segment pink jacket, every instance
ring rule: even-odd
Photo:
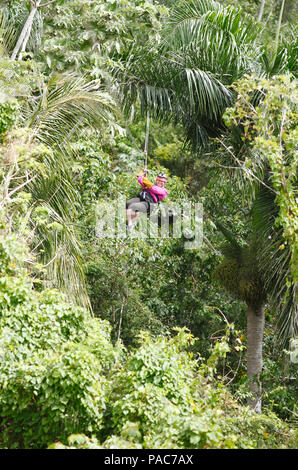
[[[142,189],[146,190],[152,197],[153,199],[156,203],[164,199],[167,195],[168,194],[166,189],[158,186],[156,185],[152,185],[151,188],[148,188],[143,182],[143,177],[139,175],[138,178],[137,177],[139,183],[142,187]]]

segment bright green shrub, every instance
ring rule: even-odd
[[[184,330],[180,330],[174,338],[159,337],[153,342],[148,333],[142,333],[140,337],[141,346],[130,355],[125,365],[125,369],[115,376],[112,394],[113,406],[113,420],[117,428],[121,429],[125,421],[134,421],[142,415],[141,421],[144,425],[144,430],[151,426],[150,410],[146,409],[146,397],[152,393],[158,396],[158,400],[154,404],[154,398],[148,400],[148,404],[153,407],[158,406],[153,415],[158,415],[160,411],[158,402],[165,402],[172,406],[180,406],[180,411],[191,412],[193,408],[193,397],[197,383],[194,373],[196,363],[185,349],[186,344],[193,341],[192,336]]]
[[[43,447],[49,445],[55,438],[62,439],[72,432],[97,432],[101,429],[103,412],[105,407],[105,380],[102,374],[100,362],[90,353],[85,349],[68,342],[59,354],[52,351],[44,351],[33,354],[25,360],[21,361],[10,362],[8,368],[2,368],[0,377],[1,383],[1,391],[0,402],[4,444],[9,446],[17,444],[18,447]]]
[[[26,247],[22,244],[20,244],[15,235],[11,234],[0,234],[0,273],[3,274],[12,275],[20,274],[16,268],[22,266],[22,264],[28,255]],[[6,226],[2,223],[1,229]]]
[[[198,369],[198,364],[187,351],[187,346],[193,342],[193,337],[184,330],[180,330],[174,338],[157,337],[154,342],[147,334],[141,335],[141,345],[129,357],[124,367],[114,379],[113,390],[111,395],[112,419],[114,426],[114,431],[119,432],[121,436],[128,422],[132,422],[138,425],[140,433],[136,442],[147,448],[190,448],[215,447],[219,444],[222,437],[220,430],[220,418],[216,409],[213,413],[212,407],[218,407],[221,403],[222,397],[215,399],[208,386],[205,379]],[[204,415],[210,406],[208,420]]]
[[[141,335],[141,345],[129,354],[122,368],[110,376],[109,393],[104,420],[105,441],[94,436],[74,435],[69,437],[67,444],[59,442],[52,445],[53,448],[99,448],[110,449],[114,448],[133,449],[141,448],[154,449],[171,449],[262,448],[295,447],[295,431],[272,414],[257,415],[248,408],[240,405],[231,395],[225,386],[214,378],[215,374],[210,365],[216,354],[220,357],[228,352],[216,347],[212,352],[212,361],[207,364],[198,364],[186,350],[193,339],[186,331],[180,330],[174,338],[158,337],[153,340],[146,334]]]
[[[40,293],[33,290],[31,281],[22,267],[28,253],[16,237],[0,236],[1,297],[0,310],[0,442],[2,447],[33,448],[51,447],[58,448],[167,448],[254,448],[295,447],[295,431],[272,414],[256,415],[236,402],[222,382],[216,379],[217,358],[224,358],[229,352],[228,336],[215,345],[206,364],[196,360],[188,350],[194,339],[184,328],[173,337],[162,335],[152,339],[148,333],[142,333],[139,338],[139,345],[126,356],[121,345],[113,346],[110,339],[111,327],[107,322],[92,317],[82,308],[69,305],[58,291],[46,290]]]
[[[194,338],[185,331],[181,330],[174,338],[159,337],[152,341],[147,334],[141,335],[141,345],[130,354],[123,368],[113,379],[113,391],[109,405],[116,433],[101,445],[106,446],[111,442],[118,442],[116,438],[123,439],[123,431],[133,423],[138,427],[139,432],[132,441],[146,448],[257,448],[279,447],[286,437],[288,446],[293,446],[295,441],[295,433],[273,414],[257,417],[249,409],[238,404],[224,385],[215,379],[216,358],[225,357],[230,350],[225,338],[214,346],[209,361],[200,365],[187,350]]]
[[[84,308],[69,305],[59,292],[47,290],[40,293],[34,291],[31,283],[21,266],[26,250],[22,246],[14,237],[0,237],[0,257],[2,276],[0,285],[0,428],[2,445],[10,447],[44,447],[57,439],[65,439],[69,434],[81,432],[86,433],[90,432],[99,433],[102,427],[106,398],[107,380],[104,374],[115,362],[120,352],[120,348],[114,348],[110,341],[110,327],[107,322],[92,318]]]

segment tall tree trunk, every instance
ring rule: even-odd
[[[266,0],[262,0],[261,5],[259,12],[257,21],[259,21],[259,23],[262,19],[263,14],[264,10],[264,5],[265,7]]]
[[[15,60],[19,52],[25,50],[31,31],[33,23],[34,18],[38,8],[41,2],[41,0],[36,0],[36,2],[31,4],[31,10],[29,15],[24,25],[20,35],[13,51],[11,57],[12,60]]]
[[[283,14],[285,2],[285,0],[282,0],[282,4],[281,5],[279,18],[276,31],[274,47],[274,51],[272,61],[272,66],[273,68],[276,59],[279,42],[279,39],[281,26]]]
[[[258,413],[261,413],[261,399],[262,389],[260,381],[260,375],[262,371],[263,361],[262,353],[263,337],[265,318],[265,307],[264,304],[256,308],[248,304],[247,319],[247,371],[249,382],[249,388],[252,396],[249,400],[249,406]]]

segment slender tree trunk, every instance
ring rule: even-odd
[[[35,14],[31,17],[31,20],[29,24],[28,23],[27,31],[25,36],[20,50],[19,55],[19,57],[21,53],[25,52],[29,38],[30,38],[32,28]],[[36,9],[35,13],[36,13],[37,9]]]
[[[30,35],[33,23],[34,18],[38,8],[41,2],[41,0],[36,0],[36,2],[32,3],[31,10],[29,15],[24,25],[12,54],[11,57],[12,60],[15,60],[20,50],[24,52],[25,49]]]
[[[123,310],[125,301],[123,300],[125,299],[123,299],[120,311],[119,325],[118,329],[118,333],[117,340],[119,341],[121,333],[122,319]]]
[[[276,35],[275,37],[274,52],[272,60],[272,67],[274,64],[276,59],[279,42],[279,38],[280,34],[281,25],[283,14],[285,2],[285,0],[282,0],[282,1],[279,18],[277,26]]]
[[[265,307],[263,303],[258,308],[248,305],[247,318],[247,371],[249,382],[249,389],[253,396],[249,400],[249,406],[258,413],[261,413],[261,398],[262,390],[260,380],[260,375],[262,371],[263,361],[262,355],[263,335],[265,319]]]
[[[264,10],[264,5],[265,7],[266,0],[262,0],[260,8],[258,17],[257,21],[259,21],[259,23],[262,19],[263,14]]]

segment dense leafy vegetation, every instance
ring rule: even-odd
[[[32,282],[19,266],[21,257],[26,255],[24,247],[12,236],[1,237],[1,333],[1,408],[2,442],[5,447],[41,447],[49,445],[51,441],[58,440],[52,447],[59,448],[63,447],[61,440],[72,447],[123,448],[218,448],[240,448],[282,446],[285,438],[289,446],[294,445],[295,432],[272,415],[258,417],[252,412],[238,404],[221,381],[215,378],[217,362],[230,351],[229,341],[230,331],[215,343],[207,362],[187,351],[195,340],[185,329],[178,329],[173,336],[160,335],[153,339],[145,332],[139,335],[137,347],[127,352],[119,342],[112,345],[110,338],[110,327],[106,321],[90,317],[85,309],[69,305],[58,292],[46,290],[40,293],[32,291]]]
[[[1,448],[201,448],[295,448],[297,409],[297,195],[297,35],[295,31],[296,6],[288,0],[184,1],[111,0],[107,1],[55,0],[51,2],[11,0],[0,2],[0,405],[0,444]],[[140,191],[135,176],[143,166],[148,111],[150,118],[148,157],[149,177],[152,181],[161,170],[169,176],[167,204],[198,203],[203,205],[203,242],[199,249],[186,250],[187,231],[176,237],[143,238],[136,228],[126,237],[100,238],[96,228],[106,202],[116,205],[120,196],[129,200]]]

